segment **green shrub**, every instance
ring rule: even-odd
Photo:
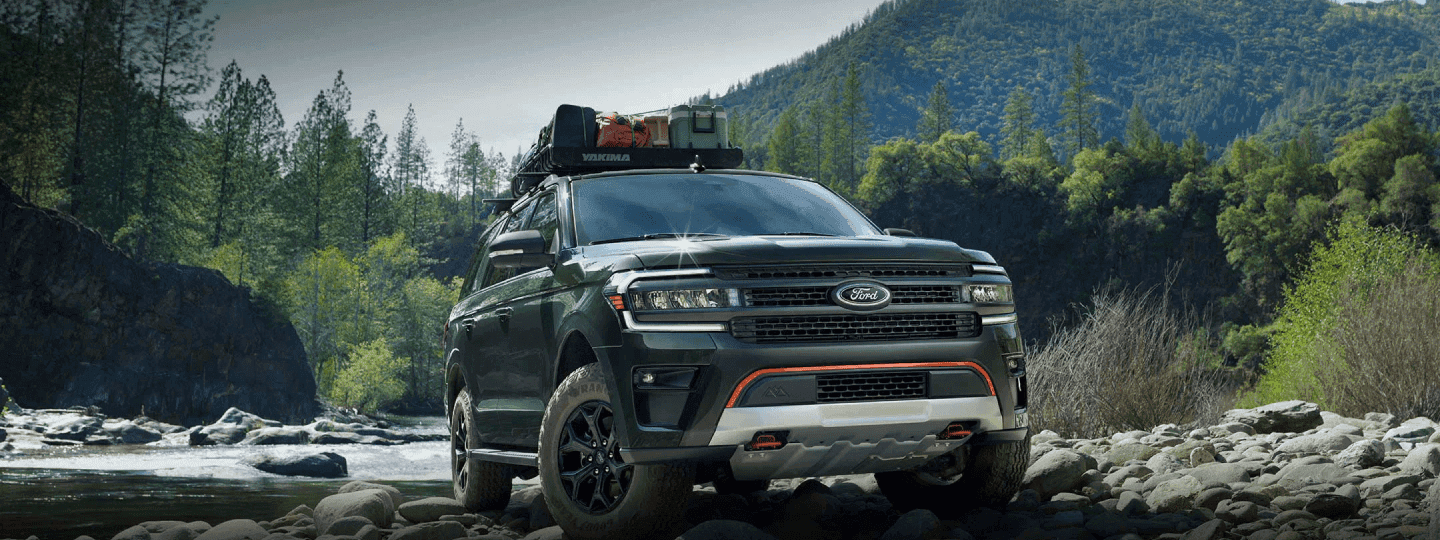
[[[364,414],[376,412],[398,401],[404,395],[405,387],[401,378],[406,363],[394,356],[384,338],[377,339],[351,347],[349,362],[339,371],[329,398],[337,405],[355,408]]]
[[[1241,399],[1242,407],[1295,399],[1312,401],[1329,410],[1351,415],[1384,410],[1384,402],[1355,397],[1349,385],[1384,386],[1373,378],[1408,378],[1405,384],[1426,378],[1411,376],[1427,364],[1436,366],[1438,351],[1418,342],[1414,332],[1436,333],[1433,307],[1427,315],[1421,308],[1438,267],[1436,253],[1426,250],[1416,239],[1396,229],[1370,227],[1357,218],[1347,218],[1330,229],[1327,243],[1315,245],[1309,267],[1301,274],[1295,285],[1287,290],[1274,327],[1271,352],[1264,365],[1266,371],[1255,388]],[[1395,342],[1375,349],[1362,346],[1361,330],[1373,334],[1366,339]],[[1409,369],[1373,371],[1396,361]],[[1392,298],[1400,289],[1419,298]],[[1384,305],[1392,299],[1399,305]],[[1393,396],[1403,402],[1407,396]],[[1427,374],[1438,373],[1432,367]]]
[[[1032,423],[1039,429],[1052,429],[1068,437],[1096,437],[1116,429],[1149,429],[1164,423],[1212,422],[1233,403],[1234,389],[1227,370],[1217,369],[1218,347],[1203,329],[1196,314],[1175,309],[1163,292],[1106,289],[1095,292],[1090,306],[1075,326],[1057,331],[1029,360]]]

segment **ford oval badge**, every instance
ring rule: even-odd
[[[881,309],[889,305],[891,300],[891,291],[882,284],[871,282],[851,282],[836,287],[831,293],[832,300],[838,305],[855,311],[869,311]]]

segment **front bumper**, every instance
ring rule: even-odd
[[[617,409],[622,410],[624,457],[630,463],[673,461],[729,462],[737,479],[749,479],[876,472],[911,468],[964,444],[995,444],[1022,440],[1028,431],[1023,394],[1023,374],[1008,371],[1005,357],[1022,354],[1017,323],[985,326],[979,336],[966,339],[895,342],[758,345],[741,342],[724,333],[625,333],[625,346],[596,349],[611,372]],[[976,375],[950,384],[953,389],[940,392],[936,370],[929,371],[933,393],[909,399],[831,403],[772,403],[755,398],[766,379],[755,379],[756,373],[798,371],[859,366],[875,370],[918,369],[941,364],[965,366],[947,371]],[[693,369],[693,378],[680,388],[644,388],[636,382],[641,369]],[[779,449],[747,452],[745,445],[760,431],[788,431],[787,443]],[[936,437],[952,422],[967,422],[975,433],[967,440],[942,440]]]
[[[1029,427],[1004,429],[998,401],[995,397],[961,398],[733,408],[724,411],[708,447],[624,450],[621,455],[630,463],[685,461],[727,461],[735,479],[746,480],[885,472],[914,468],[966,444],[998,444],[1023,440]],[[760,432],[785,434],[785,444],[779,448],[760,450],[747,445]],[[943,438],[947,426],[961,422],[976,434],[961,438]]]

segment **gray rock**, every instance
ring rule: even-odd
[[[232,425],[211,425],[189,433],[189,443],[193,446],[224,445],[233,445],[243,440],[248,432],[248,428]]]
[[[1273,526],[1279,528],[1290,522],[1302,519],[1313,521],[1318,517],[1304,510],[1287,510],[1279,514],[1271,520]]]
[[[1401,474],[1419,475],[1430,478],[1440,475],[1440,445],[1430,444],[1425,444],[1414,447],[1399,466]]]
[[[549,509],[545,498],[542,492],[541,496],[534,498],[530,503],[528,516],[529,520],[529,526],[532,530],[547,528],[557,524]],[[832,497],[827,500],[826,508],[833,508],[828,505],[829,501],[837,500]],[[827,497],[830,495],[826,494],[821,497]]]
[[[339,444],[359,444],[363,442],[364,438],[358,434],[346,432],[320,432],[310,437],[313,444],[324,444],[328,445]]]
[[[301,476],[323,478],[339,478],[348,475],[347,463],[344,457],[332,452],[323,452],[314,454],[294,456],[276,456],[268,454],[248,457],[243,462],[262,471],[288,476]]]
[[[197,536],[194,540],[261,540],[269,535],[268,531],[258,525],[255,521],[247,519],[234,519],[219,524]]]
[[[1214,463],[1216,460],[1214,451],[1206,448],[1195,448],[1190,451],[1188,462],[1191,467],[1197,467],[1206,464]]]
[[[243,445],[291,445],[308,444],[310,440],[310,433],[302,428],[294,427],[266,427],[249,432],[238,444]]]
[[[1306,496],[1282,495],[1274,498],[1271,503],[1272,506],[1282,511],[1291,510],[1301,510],[1309,503],[1310,497]]]
[[[373,527],[374,525],[369,519],[363,516],[349,516],[337,520],[327,529],[326,534],[340,536],[355,536],[359,531],[365,527]]]
[[[1347,448],[1359,439],[1359,437],[1332,432],[1327,432],[1301,436],[1290,439],[1281,444],[1276,451],[1298,454],[1323,454],[1337,452]]]
[[[1385,458],[1384,444],[1372,439],[1362,439],[1353,443],[1338,454],[1335,459],[1336,464],[1343,466],[1361,469],[1373,467],[1379,465]]]
[[[1199,493],[1196,497],[1194,503],[1195,508],[1203,508],[1214,511],[1220,502],[1231,498],[1234,492],[1230,489],[1221,487],[1207,489]]]
[[[1341,494],[1331,493],[1322,493],[1316,495],[1304,506],[1304,510],[1318,517],[1328,518],[1334,520],[1344,519],[1353,515],[1359,509],[1359,501]]]
[[[1338,479],[1350,476],[1350,470],[1342,466],[1330,462],[1325,458],[1316,456],[1295,460],[1286,465],[1277,473],[1276,484],[1289,488],[1296,488],[1311,484],[1334,484]]]
[[[1143,479],[1154,473],[1153,471],[1144,465],[1128,465],[1113,471],[1103,479],[1104,483],[1114,486],[1120,486],[1124,484],[1125,480],[1132,478]]]
[[[1258,518],[1260,506],[1254,502],[1229,500],[1231,501],[1223,501],[1217,506],[1215,514],[1217,518],[1225,520],[1232,523],[1239,524],[1249,523],[1254,521]]]
[[[1359,490],[1364,497],[1370,498],[1391,490],[1396,487],[1404,484],[1415,485],[1422,479],[1417,475],[1405,475],[1401,474],[1377,477],[1363,482],[1359,485]]]
[[[1225,538],[1225,533],[1230,529],[1230,524],[1223,520],[1219,519],[1212,519],[1180,536],[1182,540],[1216,540]]]
[[[1123,464],[1132,460],[1136,460],[1145,461],[1161,451],[1157,448],[1136,442],[1138,443],[1124,443],[1113,446],[1106,454],[1114,463]]]
[[[1182,471],[1184,474],[1194,477],[1207,486],[1218,485],[1227,485],[1239,482],[1248,482],[1252,481],[1251,472],[1251,466],[1240,463],[1211,463],[1205,465]]]
[[[1146,503],[1153,511],[1159,513],[1178,512],[1191,508],[1196,497],[1204,488],[1198,479],[1187,476],[1182,477],[1162,483],[1154,489],[1146,499]]]
[[[1173,472],[1186,467],[1181,461],[1174,456],[1168,453],[1163,452],[1155,455],[1147,460],[1145,466],[1152,470],[1157,475]]]
[[[1437,432],[1435,424],[1427,418],[1419,417],[1405,422],[1396,427],[1389,430],[1383,435],[1382,439],[1395,440],[1399,442],[1422,443],[1426,442],[1430,436]]]
[[[1051,530],[1082,526],[1085,522],[1085,517],[1084,513],[1078,510],[1069,510],[1071,511],[1058,512],[1050,518],[1042,522],[1042,526]]]
[[[1119,513],[1126,515],[1135,515],[1147,512],[1150,508],[1143,497],[1138,492],[1132,491],[1125,491],[1119,496],[1116,508]]]
[[[1085,524],[1085,529],[1089,531],[1098,538],[1107,538],[1132,532],[1133,528],[1129,525],[1128,521],[1124,516],[1107,512],[1096,515],[1090,518]]]
[[[1222,417],[1222,422],[1238,422],[1251,426],[1257,434],[1274,433],[1299,433],[1324,424],[1317,404],[1297,400],[1273,403],[1252,409],[1238,409],[1227,411]]]
[[[1035,490],[1044,499],[1058,493],[1071,490],[1079,486],[1086,470],[1087,463],[1081,455],[1069,450],[1055,450],[1045,454],[1028,468],[1022,480],[1022,486]]]
[[[1378,423],[1388,427],[1394,427],[1399,425],[1399,421],[1393,414],[1372,412],[1366,414],[1364,418],[1367,421]]]
[[[389,540],[453,540],[467,538],[468,532],[464,525],[457,522],[447,521],[433,521],[399,529],[389,536]]]
[[[316,504],[313,512],[317,534],[322,535],[327,533],[330,526],[344,517],[361,516],[380,527],[389,528],[395,510],[388,493],[379,489],[368,489],[327,496]]]
[[[430,497],[404,503],[397,508],[400,516],[413,523],[421,523],[437,521],[443,516],[465,514],[469,511],[465,506],[454,499],[443,497]]]
[[[1399,499],[1418,501],[1422,499],[1422,494],[1416,485],[1406,484],[1402,484],[1382,493],[1381,498],[1387,501],[1391,501]]]
[[[940,538],[949,531],[941,524],[939,519],[931,510],[917,509],[905,513],[890,527],[881,535],[880,540],[925,540],[933,538]]]
[[[392,507],[398,509],[400,505],[404,503],[404,498],[399,490],[392,486],[362,481],[353,481],[346,484],[339,489],[336,493],[349,493],[371,489],[378,489],[384,491],[389,498],[391,502]],[[303,505],[291,511],[293,513],[301,513],[313,516],[313,510]]]
[[[1216,437],[1226,437],[1231,434],[1238,433],[1246,435],[1255,435],[1255,429],[1251,426],[1247,424],[1239,422],[1226,422],[1210,428],[1211,434]]]
[[[699,524],[679,536],[676,540],[778,540],[775,536],[771,535],[749,523],[732,520],[710,520]]]
[[[112,424],[108,423],[103,426],[104,433],[124,444],[146,444],[161,440],[164,436],[156,430],[141,426],[129,420],[123,420]]]

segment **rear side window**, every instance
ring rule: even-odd
[[[555,253],[556,249],[555,242],[556,232],[558,228],[558,215],[555,196],[552,192],[544,195],[539,199],[529,224],[526,228],[539,231],[546,241],[546,248],[548,253]]]
[[[462,285],[461,296],[466,296],[477,289],[477,278],[483,276],[479,271],[486,266],[486,258],[489,243],[503,228],[506,222],[503,218],[493,223],[480,237]]]

